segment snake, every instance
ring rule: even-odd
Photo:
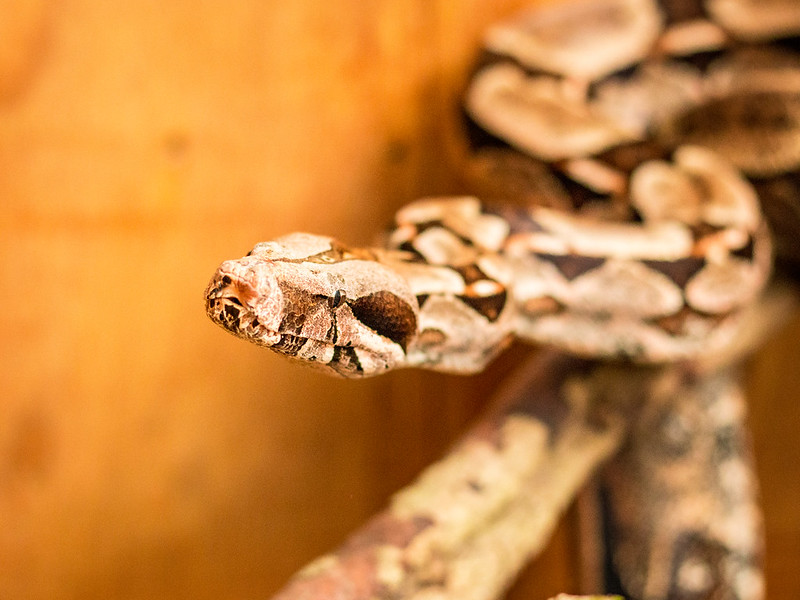
[[[660,365],[686,361],[725,348],[735,335],[744,310],[755,302],[769,281],[775,261],[798,265],[796,200],[800,193],[800,4],[792,0],[576,0],[534,6],[486,29],[483,49],[463,94],[464,138],[469,150],[460,168],[466,193],[418,199],[401,208],[379,246],[353,248],[325,235],[294,233],[256,244],[246,256],[221,263],[205,290],[208,317],[230,333],[332,375],[358,379],[410,367],[460,374],[479,373],[515,339],[594,359]],[[623,526],[619,572],[630,571],[626,592],[641,598],[713,597],[676,593],[674,577],[653,593],[630,551],[638,531]],[[760,598],[761,586],[752,583],[716,597]],[[616,478],[622,506],[637,483]],[[730,451],[749,474],[746,443]],[[676,453],[665,452],[652,468],[668,469]],[[711,426],[696,428],[692,442],[715,435]],[[725,431],[744,431],[743,418],[723,424]],[[755,503],[753,492],[741,502]]]

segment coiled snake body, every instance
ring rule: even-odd
[[[586,0],[535,9],[487,30],[485,55],[464,96],[475,150],[464,170],[471,185],[482,197],[428,198],[411,203],[397,213],[395,227],[382,248],[349,248],[329,237],[297,233],[259,244],[244,258],[222,263],[206,290],[207,312],[214,321],[236,335],[344,377],[372,376],[403,366],[462,373],[478,372],[515,337],[590,357],[664,363],[723,348],[736,330],[738,314],[759,295],[771,272],[772,241],[761,208],[791,201],[800,160],[800,56],[792,51],[793,36],[800,35],[800,3],[785,1],[710,0],[706,3],[641,0]],[[778,238],[777,249],[794,251],[791,242]]]

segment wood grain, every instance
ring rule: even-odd
[[[368,243],[398,206],[419,195],[458,191],[454,169],[462,153],[456,102],[484,24],[522,5],[522,0],[453,2],[428,0],[254,2],[116,2],[11,0],[0,8],[0,233],[0,386],[4,414],[0,422],[0,598],[265,598],[308,560],[331,548],[449,445],[525,350],[517,347],[480,377],[465,379],[409,371],[362,383],[337,381],[292,366],[213,327],[203,313],[201,292],[218,261],[243,254],[254,242],[294,230],[334,234],[354,244]],[[769,532],[769,586],[775,598],[800,596],[799,429],[798,321],[753,363],[753,415]],[[567,550],[576,536],[566,523],[545,555],[523,578],[511,597],[541,597],[576,586]]]

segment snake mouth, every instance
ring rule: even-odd
[[[236,282],[229,277],[223,275],[210,285],[206,292],[206,312],[213,321],[232,334],[273,350],[287,357],[300,359],[307,363],[325,365],[331,360],[349,356],[345,362],[352,363],[357,372],[358,362],[354,348],[340,347],[329,339],[321,339],[297,334],[300,328],[286,327],[284,322],[276,330],[261,322],[257,311],[240,295]]]
[[[242,302],[235,296],[231,295],[214,295],[208,294],[206,300],[206,309],[207,313],[211,319],[222,327],[230,332],[238,335],[242,335],[246,329],[252,329],[253,325],[259,327],[258,321],[254,314],[244,306]]]
[[[213,300],[210,304],[210,308],[216,316],[215,320],[225,329],[232,332],[237,333],[242,329],[242,313],[244,308],[241,302],[235,297],[225,297]]]
[[[285,318],[276,327],[260,322],[258,308],[253,306],[248,299],[257,295],[249,293],[249,286],[238,277],[232,277],[226,274],[220,274],[209,286],[206,292],[206,310],[210,318],[221,327],[237,336],[266,347],[287,357],[300,359],[307,363],[326,365],[332,360],[337,361],[342,357],[358,371],[360,365],[354,348],[347,345],[337,345],[335,327],[330,328],[327,336],[316,336],[300,335],[305,318],[294,322]]]
[[[206,300],[206,312],[212,320],[226,330],[236,335],[290,356],[295,356],[300,349],[308,342],[322,344],[326,342],[294,334],[274,330],[261,323],[255,311],[244,303],[235,294],[220,292],[208,294]]]
[[[210,286],[206,293],[206,312],[213,321],[226,330],[235,335],[271,349],[288,357],[300,357],[301,351],[305,360],[309,362],[324,361],[325,357],[337,353],[336,346],[329,341],[298,335],[296,331],[290,332],[272,329],[260,321],[256,311],[241,299],[234,283],[230,277],[224,276]],[[312,347],[317,351],[308,355],[308,350]]]
[[[206,311],[211,320],[223,328],[236,336],[251,340],[262,345],[271,346],[281,338],[280,334],[271,330],[260,322],[257,313],[239,298],[235,291],[231,289],[229,281],[224,276],[217,285],[210,285],[206,293]]]

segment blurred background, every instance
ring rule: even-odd
[[[202,291],[218,262],[245,254],[255,242],[295,230],[332,234],[352,244],[368,244],[400,205],[420,195],[458,191],[454,171],[464,152],[456,107],[483,26],[525,4],[520,0],[414,0],[257,2],[7,0],[0,5],[0,536],[0,599],[263,598],[274,592],[304,563],[333,547],[451,444],[526,350],[518,346],[479,377],[463,378],[407,371],[364,382],[339,381],[299,368],[216,328],[204,315]],[[800,597],[800,372],[800,323],[796,319],[749,367],[751,410],[768,527],[768,584],[772,599]],[[542,598],[555,591],[575,589],[576,533],[571,512],[545,555],[527,570],[511,597]]]

